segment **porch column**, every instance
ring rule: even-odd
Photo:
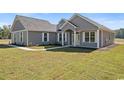
[[[76,31],[74,31],[74,41],[73,46],[76,46]]]
[[[29,42],[28,38],[29,40],[28,35],[28,29],[27,32],[27,46],[29,45],[28,42],[29,44],[28,40]]]
[[[101,45],[103,48],[103,31],[101,31]]]
[[[14,33],[11,33],[11,41],[12,39],[11,43],[14,43]]]
[[[97,48],[99,48],[99,34],[100,34],[98,29],[97,32]]]
[[[62,47],[64,44],[64,32],[61,33],[62,37]]]

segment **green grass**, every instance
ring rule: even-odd
[[[11,80],[19,79],[17,80],[26,79],[30,80],[47,79],[73,79],[80,80],[85,79],[92,80],[97,79],[101,80],[105,79],[109,80],[114,79],[124,79],[124,45],[119,45],[110,49],[107,51],[103,51],[90,49],[76,48],[72,48],[58,49],[50,51],[42,51],[32,52],[21,50],[16,48],[8,47],[4,44],[5,45],[1,44],[0,47],[0,79],[13,79]]]

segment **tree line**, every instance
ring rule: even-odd
[[[115,30],[115,37],[118,38],[124,38],[124,28],[120,28],[122,29]]]
[[[2,25],[4,26],[0,27],[0,39],[10,39],[11,37],[11,32],[10,34],[11,29],[11,25]]]

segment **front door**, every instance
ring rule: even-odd
[[[80,44],[80,34],[78,32],[76,35],[76,45],[79,46]]]

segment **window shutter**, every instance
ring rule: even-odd
[[[57,33],[57,38],[58,36],[57,40],[59,43],[59,33]]]
[[[47,42],[49,42],[49,33],[47,33]]]
[[[42,42],[44,42],[44,33],[42,33]]]

